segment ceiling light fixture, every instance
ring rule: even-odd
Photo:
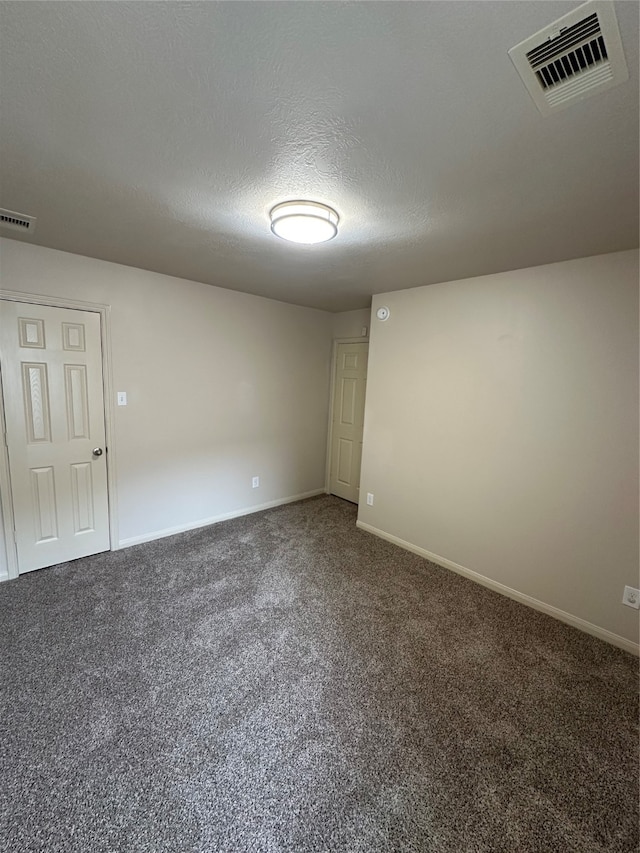
[[[293,201],[278,204],[270,211],[271,229],[274,234],[283,239],[297,243],[310,244],[325,242],[336,236],[339,217],[335,210],[323,204],[310,201]]]

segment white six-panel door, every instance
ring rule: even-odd
[[[0,300],[0,348],[10,475],[19,569],[22,573],[109,549],[109,528],[100,321],[100,314]]]
[[[332,431],[330,455],[330,468],[329,489],[331,493],[358,504],[363,432],[364,411],[367,371],[368,343],[345,343],[337,345],[332,408]]]

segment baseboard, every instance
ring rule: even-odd
[[[9,580],[9,576],[7,572],[3,572],[1,573],[0,574],[0,583],[4,582]]]
[[[118,550],[195,529],[207,526],[223,521],[228,520],[316,496],[325,493],[325,488],[320,488],[300,494],[267,502],[262,504],[244,508],[207,518],[129,538],[121,539],[114,550]]]
[[[357,520],[357,527],[459,574],[492,590],[576,628],[635,655],[640,656],[640,645],[634,642],[562,610],[491,579],[465,567],[359,520]]]

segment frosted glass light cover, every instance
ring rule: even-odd
[[[275,206],[270,212],[272,232],[278,237],[293,242],[307,244],[313,244],[327,241],[336,236],[339,219],[338,215],[332,208],[316,202],[297,201],[283,203]]]

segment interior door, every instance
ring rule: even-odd
[[[368,343],[363,343],[337,344],[334,384],[334,394],[332,404],[332,434],[330,456],[330,470],[329,489],[331,493],[358,504],[363,432],[364,409],[367,373]]]
[[[0,347],[8,453],[19,569],[22,573],[110,549],[100,322],[99,313],[58,308],[0,300]]]

